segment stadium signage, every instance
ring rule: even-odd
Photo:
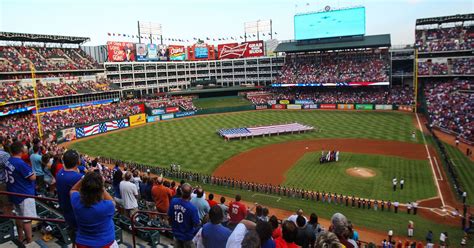
[[[191,116],[195,115],[196,112],[194,111],[188,111],[186,112],[181,112],[175,113],[175,117],[177,118]]]
[[[356,109],[359,110],[373,110],[373,105],[371,104],[356,104]]]
[[[133,115],[129,117],[130,128],[131,127],[139,125],[145,124],[147,120],[146,119],[146,115],[144,114],[136,114],[138,115]]]
[[[179,107],[168,107],[165,109],[166,113],[172,113],[179,112]]]
[[[352,104],[338,104],[337,107],[339,109],[344,109],[349,110],[354,109],[354,105]]]
[[[135,47],[134,43],[128,42],[120,42],[108,41],[107,44],[108,57],[108,61],[113,62],[135,61]]]
[[[158,116],[148,116],[147,119],[147,123],[155,122],[160,120],[160,117]]]
[[[290,104],[290,101],[288,100],[281,100],[280,99],[279,104]]]
[[[375,104],[375,109],[378,110],[393,110],[393,105],[383,105],[377,104],[376,106]]]
[[[62,110],[81,107],[90,106],[96,105],[107,104],[114,102],[115,102],[115,99],[107,99],[105,100],[100,100],[89,102],[74,104],[58,106],[45,108],[41,108],[39,112],[39,113],[43,113],[48,112]],[[34,114],[37,112],[36,111],[33,106],[32,109],[32,113]]]
[[[336,109],[336,104],[320,104],[320,109]]]
[[[398,106],[398,109],[401,111],[409,112],[413,112],[413,107],[409,105],[402,105]]]
[[[268,109],[267,108],[269,107],[266,105],[257,105],[255,106],[256,110]]]
[[[252,41],[250,42],[244,42],[240,44],[236,43],[222,44],[218,45],[218,59],[229,59],[240,58],[253,57],[264,56],[264,46],[263,41]]]
[[[17,109],[7,110],[0,112],[0,117],[3,116],[5,116],[19,113],[26,112],[32,110],[36,109],[35,108],[34,106],[27,106],[29,107],[19,108]]]
[[[185,60],[186,58],[185,46],[177,45],[169,45],[168,47],[169,59],[172,60]]]
[[[311,100],[295,100],[295,104],[303,104],[301,105],[308,104],[313,104],[315,103]]]
[[[103,133],[109,132],[115,130],[124,128],[129,127],[129,119],[119,119],[117,120],[103,122],[90,125],[86,125],[81,127],[77,127],[75,128],[76,134],[76,138],[81,138],[98,134]]]
[[[273,104],[272,107],[272,109],[286,109],[286,105],[278,104]]]
[[[151,112],[152,115],[157,115],[164,114],[165,112],[165,110],[161,109],[152,109]]]
[[[316,104],[311,104],[307,105],[303,105],[303,109],[318,109],[318,105]]]
[[[174,118],[174,114],[164,114],[162,115],[161,116],[161,120],[166,120],[173,119]]]
[[[287,109],[301,109],[302,108],[301,105],[297,104],[288,104],[287,107]]]

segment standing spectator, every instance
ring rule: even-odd
[[[209,212],[209,218],[210,222],[205,224],[202,228],[202,236],[204,247],[209,248],[225,248],[228,239],[232,232],[227,228],[221,225],[222,220],[223,216],[222,208],[216,205],[214,205]]]
[[[63,154],[64,167],[57,173],[56,180],[56,185],[58,196],[59,205],[63,213],[65,221],[68,225],[68,233],[70,238],[72,242],[75,242],[76,233],[77,225],[72,205],[71,206],[70,192],[72,188],[83,176],[78,172],[77,166],[80,164],[79,155],[76,150],[68,150]]]
[[[120,167],[120,162],[116,161],[115,166],[112,171],[112,185],[114,193],[113,194],[114,199],[117,205],[118,205],[121,207],[123,207],[123,202],[120,191],[120,184],[123,179],[123,173]]]
[[[138,192],[137,188],[135,184],[131,182],[132,177],[132,173],[128,171],[127,171],[124,176],[124,180],[120,183],[120,191],[121,197],[123,201],[123,206],[126,212],[127,216],[131,217],[137,210],[138,208],[138,201],[137,203]]]
[[[223,213],[223,217],[222,224],[223,226],[227,227],[227,226],[229,219],[229,215],[228,211],[229,207],[225,204],[226,199],[225,197],[221,197],[220,200],[220,204],[218,204],[222,209]]]
[[[115,204],[113,199],[104,188],[104,181],[102,177],[99,173],[87,173],[84,178],[75,184],[71,190],[70,194],[71,202],[77,225],[76,244],[80,247],[118,247],[118,246],[115,240],[115,228],[113,218],[115,211]]]
[[[331,232],[322,232],[320,236],[318,238],[316,242],[315,247],[321,248],[324,247],[336,247],[342,247],[342,245],[339,241],[339,240],[335,234]]]
[[[322,227],[321,226],[318,222],[318,216],[314,213],[313,212],[310,216],[310,218],[307,225],[309,229],[313,234],[314,240],[316,240],[322,231]]]
[[[7,177],[7,167],[11,167],[11,166],[8,161],[10,157],[10,155],[6,150],[6,141],[7,141],[4,137],[0,135],[0,191],[6,191],[7,189]],[[11,211],[9,204],[8,196],[6,195],[0,195],[0,211],[7,213]]]
[[[404,180],[402,177],[400,180],[400,189],[403,190],[404,186]]]
[[[210,193],[208,197],[208,200],[207,201],[210,207],[211,208],[216,205],[218,204],[216,203],[218,202],[214,201],[214,194]]]
[[[232,229],[242,220],[247,216],[247,210],[246,206],[242,203],[240,202],[241,200],[241,196],[236,194],[235,201],[230,203],[229,206],[229,216],[230,214],[229,227]]]
[[[202,221],[205,216],[209,213],[210,207],[207,201],[203,198],[204,194],[204,190],[202,188],[198,188],[196,191],[196,197],[194,197],[191,199],[191,203],[197,208],[198,212],[199,219]]]
[[[254,232],[256,228],[256,223],[254,222],[256,218],[253,218],[253,221],[245,219],[238,223],[233,231],[229,237],[226,246],[226,248],[240,247],[245,247],[244,244],[244,240],[246,236],[249,232]],[[259,241],[258,235],[254,238]]]
[[[30,166],[21,159],[27,152],[27,148],[20,142],[18,141],[11,144],[10,148],[11,156],[8,160],[9,164],[6,165],[7,185],[7,191],[10,192],[35,196],[35,184],[36,176]],[[19,216],[26,217],[37,217],[36,213],[35,198],[27,198],[15,196],[9,196],[10,202],[14,204],[15,210]],[[31,220],[16,220],[16,224],[18,233],[18,239],[22,241],[26,238],[26,243],[32,243],[32,231]]]
[[[275,248],[276,246],[275,242],[272,238],[272,225],[268,222],[258,221],[256,227],[256,232],[257,232],[260,239],[261,245],[262,248]]]
[[[192,189],[191,185],[185,183],[180,186],[181,198],[174,198],[171,202],[170,207],[168,211],[169,220],[171,224],[174,237],[174,247],[179,248],[188,248],[193,247],[192,241],[196,228],[200,223],[197,209],[194,205],[189,202],[191,197],[191,193]]]
[[[167,213],[168,209],[169,209],[170,201],[172,197],[172,194],[170,189],[163,186],[163,179],[164,178],[160,177],[155,180],[156,181],[153,187],[152,186],[151,194],[156,207],[157,211],[161,213]]]
[[[295,242],[298,245],[304,248],[309,248],[311,244],[313,244],[315,240],[314,239],[314,235],[312,231],[308,226],[306,222],[306,219],[302,216],[298,216],[297,219],[297,236]]]
[[[305,220],[306,221],[307,221],[306,217],[303,216],[303,211],[302,209],[298,209],[295,214],[291,215],[288,219],[290,221],[295,222],[293,223],[297,224],[297,221],[296,223],[298,216],[302,216]]]
[[[414,233],[414,225],[413,221],[410,220],[408,226],[408,236],[409,238],[413,237]]]
[[[392,180],[393,187],[393,191],[396,191],[397,185],[397,179],[395,176]]]
[[[272,226],[273,230],[272,234],[272,238],[275,240],[280,237],[281,237],[282,233],[282,231],[277,218],[275,215],[272,215],[269,220],[269,222]]]
[[[291,221],[287,220],[282,223],[282,236],[278,238],[275,240],[276,246],[278,248],[296,248],[299,246],[295,243],[297,236],[297,227],[295,223]]]
[[[41,160],[42,155],[40,153],[40,148],[38,145],[34,145],[32,149],[32,153],[30,156],[30,160],[32,167],[33,171],[35,172],[36,178],[36,186],[39,191],[45,190],[44,189],[44,172],[42,167]]]

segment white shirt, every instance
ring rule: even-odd
[[[240,248],[241,246],[241,244],[247,232],[247,230],[244,224],[240,223],[239,223],[229,237],[226,244],[226,248]]]
[[[292,215],[286,220],[294,222],[296,224],[298,223],[296,223],[298,215],[296,214]],[[305,219],[307,223],[307,218],[303,216]]]
[[[399,202],[395,202],[393,203],[394,207],[398,207],[399,206]]]
[[[136,196],[138,195],[138,191],[136,185],[128,181],[121,181],[120,184],[119,189],[120,187],[120,192],[123,202],[125,210],[126,209],[131,209],[138,208],[138,204]]]
[[[395,177],[392,181],[394,186],[395,185],[397,184],[397,179]]]
[[[440,241],[444,242],[446,238],[445,234],[443,233],[441,233],[440,236]]]
[[[402,180],[404,179],[400,180],[400,184],[404,184],[404,180]]]

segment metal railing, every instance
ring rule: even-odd
[[[157,211],[139,210],[138,209],[131,217],[131,221],[130,219],[131,225],[133,247],[136,248],[136,232],[137,230],[154,231],[172,231],[172,229],[171,228],[161,227],[137,227],[135,226],[135,222],[137,214],[142,213],[161,216],[167,217],[168,215],[165,213],[161,213]]]

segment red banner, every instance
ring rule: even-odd
[[[170,60],[186,60],[186,55],[185,46],[177,45],[169,45],[168,48],[168,52]]]
[[[133,106],[137,108],[140,109],[140,113],[145,113],[145,107],[143,103],[139,104],[137,104]]]
[[[336,109],[336,104],[320,104],[320,109]]]
[[[134,43],[128,42],[118,42],[108,41],[107,44],[108,57],[108,61],[113,62],[135,61],[135,47]]]
[[[273,104],[272,107],[272,109],[285,109],[286,107],[286,105],[278,104]]]
[[[170,113],[179,112],[179,107],[168,107],[165,109],[166,113]]]
[[[263,41],[253,41],[249,42],[244,42],[239,45],[238,43],[234,43],[222,44],[218,45],[218,59],[229,59],[249,57],[256,57],[264,55],[264,46]]]

